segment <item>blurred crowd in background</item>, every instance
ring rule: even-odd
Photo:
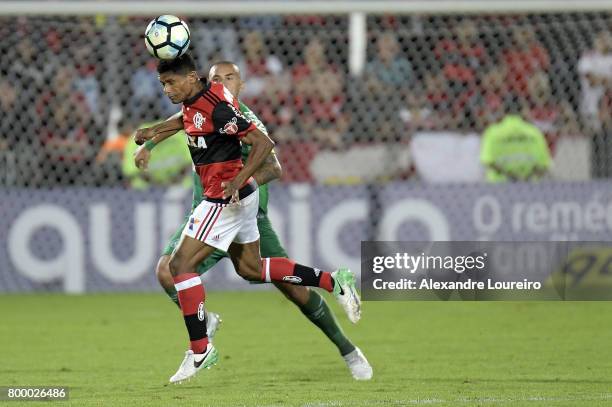
[[[551,158],[538,176],[562,180],[581,180],[612,177],[612,15],[601,13],[522,16],[443,16],[369,17],[367,57],[362,73],[350,74],[348,66],[348,22],[346,17],[304,16],[211,19],[187,18],[192,34],[191,50],[204,74],[213,61],[228,60],[236,62],[246,83],[240,98],[261,118],[275,141],[284,169],[283,182],[348,183],[381,182],[396,180],[463,181],[486,181],[482,134],[493,125],[514,114],[541,133]],[[96,186],[130,186],[133,173],[126,170],[124,152],[134,130],[143,123],[165,118],[179,110],[163,94],[156,74],[156,61],[146,53],[141,34],[149,18],[95,16],[86,18],[0,18],[0,51],[0,184],[7,186],[51,187],[61,185]]]

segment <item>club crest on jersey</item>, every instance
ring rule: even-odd
[[[197,316],[199,321],[204,321],[205,319],[205,313],[204,306],[204,302],[200,302],[199,307],[198,305]]]
[[[200,112],[197,112],[193,117],[193,121],[194,125],[197,129],[201,130],[204,123],[205,123],[206,119]]]
[[[227,123],[225,125],[220,131],[220,133],[224,134],[233,135],[237,133],[238,131],[237,119],[238,118],[234,117]]]

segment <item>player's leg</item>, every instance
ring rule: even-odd
[[[233,242],[228,249],[228,253],[236,271],[240,276],[249,281],[261,281],[256,277],[261,274],[261,261],[259,244],[259,240],[257,240],[252,242],[244,243]]]
[[[243,267],[235,269],[239,275],[248,281],[283,282],[298,285],[322,288],[329,292],[345,294],[343,293],[348,282],[354,291],[354,275],[347,269],[341,269],[331,272],[312,267],[299,264],[292,259],[281,257],[270,257],[261,259],[262,262],[261,267],[255,267],[250,261],[247,263],[239,263]],[[234,255],[241,258],[243,249],[241,243],[233,248]],[[232,257],[232,246],[228,252]]]
[[[178,245],[183,231],[191,216],[189,214],[177,230],[170,238],[164,248],[156,266],[156,276],[160,284],[168,296],[176,305],[180,307],[176,290],[174,285],[174,281],[169,266],[170,257]],[[219,250],[215,250],[214,252],[198,265],[196,272],[201,275],[210,269],[227,254]]]
[[[164,248],[156,266],[156,270],[155,270],[158,281],[170,299],[180,308],[177,294],[174,285],[174,281],[169,268],[170,256],[178,245],[182,235],[182,233],[191,215],[187,215],[180,226],[170,238]]]
[[[284,288],[288,298],[295,298],[299,301],[304,301],[306,292],[298,290],[307,290],[310,294],[305,305],[306,308],[314,311],[310,314],[306,314],[307,317],[323,330],[331,328],[330,326],[320,326],[321,318],[325,313],[327,322],[333,321],[331,325],[338,330],[339,334],[344,337],[335,320],[331,311],[320,296],[312,290],[308,290],[308,287],[286,285]],[[236,270],[241,276],[252,275],[259,272],[261,265],[259,241],[244,244],[232,243],[228,252]],[[347,341],[349,343],[344,343],[346,350],[351,349],[343,356],[354,378],[358,380],[369,380],[372,376],[372,369],[362,352]],[[294,289],[299,291],[288,291]]]
[[[155,271],[158,281],[170,299],[180,308],[178,297],[175,287],[173,278],[169,268],[170,254],[166,255],[162,255],[158,260]]]
[[[227,252],[234,240],[247,241],[256,246],[254,254],[247,254],[255,257],[255,267],[260,268],[258,239],[259,235],[256,224],[256,218],[258,203],[258,194],[252,193],[235,204],[217,203],[206,200],[200,203],[183,231],[183,236],[177,249],[173,252],[169,265],[177,290],[180,304],[190,336],[192,350],[188,351],[184,360],[176,374],[171,378],[171,382],[183,380],[195,374],[202,363],[210,365],[216,363],[218,356],[215,349],[202,332],[205,332],[203,307],[204,303],[204,291],[199,276],[196,272],[197,266],[217,249]],[[205,344],[203,355],[192,355],[202,349]],[[254,266],[243,262],[242,268]],[[211,349],[214,353],[211,360],[208,355]],[[201,303],[196,304],[201,297]]]
[[[214,252],[215,248],[204,242],[221,214],[221,209],[217,205],[206,202],[202,202],[194,211],[189,222],[186,226],[178,246],[171,256],[169,263],[169,268],[174,282],[183,316],[190,340],[190,349],[186,353],[185,357],[177,372],[170,378],[170,382],[180,382],[196,374],[201,368],[209,368],[218,361],[218,353],[208,339],[206,331],[206,321],[204,305],[205,299],[204,287],[200,278],[196,271],[199,264]]]
[[[323,288],[330,292],[334,291],[334,280],[330,273],[297,264],[290,259],[277,257],[263,259],[262,265],[254,262],[261,260],[259,249],[259,233],[257,221],[258,206],[258,194],[252,194],[240,201],[239,221],[236,226],[236,231],[228,248],[228,252],[238,274],[245,279],[251,281],[262,281],[269,282],[276,281]],[[237,211],[236,207],[232,210]]]
[[[351,342],[345,335],[342,329],[339,325],[332,311],[321,295],[309,287],[299,286],[283,283],[274,282],[273,284],[291,301],[298,306],[301,312],[329,338],[336,346],[352,375],[357,380],[368,380],[372,378],[373,374],[373,370],[362,351]]]
[[[278,257],[263,258],[261,266],[256,266],[248,262],[240,262],[234,265],[238,274],[245,279],[250,281],[277,282],[284,282],[297,285],[322,288],[333,293],[336,298],[347,314],[350,321],[354,323],[358,322],[361,316],[361,301],[355,285],[355,277],[350,270],[343,268],[337,270],[333,273],[297,263],[291,259]],[[233,255],[231,246],[229,251],[230,256],[242,258],[243,245],[238,245],[233,248]]]
[[[300,310],[311,322],[322,330],[325,334],[336,346],[342,356],[343,356],[355,350],[355,346],[351,342],[344,334],[333,313],[321,295],[308,287],[292,285],[287,283],[273,282],[276,287],[285,297],[296,305]]]
[[[282,292],[285,297],[296,305],[304,315],[326,335],[336,346],[341,355],[344,356],[355,350],[355,346],[351,342],[345,335],[342,329],[339,325],[332,311],[321,295],[314,290],[308,287],[292,285],[285,283],[274,282],[273,284]]]
[[[169,266],[170,254],[163,254],[158,261],[156,269],[156,275],[161,286],[169,297],[177,306],[180,310],[180,306],[177,293],[172,275]],[[208,338],[211,340],[213,339],[222,322],[220,315],[206,308],[206,330]],[[221,259],[228,256],[224,253],[216,249],[212,254],[203,261],[198,267],[196,271],[200,276],[213,267]]]
[[[261,244],[263,257],[262,274],[259,278],[264,281],[271,282],[289,283],[294,285],[318,287],[334,293],[335,297],[342,306],[352,323],[356,323],[360,318],[361,309],[360,304],[360,299],[355,286],[355,276],[347,269],[339,269],[332,273],[312,267],[299,264],[288,258],[284,250],[278,250],[280,245],[270,223],[265,214],[258,214],[258,225],[262,237]]]
[[[346,336],[324,298],[316,291],[308,287],[278,282],[272,283],[284,294],[286,298],[293,302],[308,319],[323,332],[336,347],[346,363],[353,377],[358,380],[366,380],[371,378],[373,373],[372,368],[363,354]],[[263,257],[288,257],[269,219],[265,213],[260,213],[257,220],[260,237],[260,252]]]
[[[158,281],[170,299],[180,308],[179,302],[172,275],[169,267],[170,255],[162,255],[159,259],[155,270]],[[216,249],[213,253],[197,266],[196,273],[201,276],[217,264],[223,258],[227,257],[226,253]]]
[[[354,323],[358,322],[361,316],[361,301],[356,288],[355,276],[349,269],[341,268],[333,272],[326,271],[316,268],[296,263],[294,260],[282,257],[270,257],[262,259],[262,266],[260,280],[267,282],[284,282],[296,285],[307,286],[322,288],[329,292],[332,292],[345,311],[350,321]]]
[[[178,245],[183,231],[192,214],[186,217],[184,221],[174,234],[173,234],[164,248],[162,254],[157,263],[156,270],[155,270],[158,281],[171,300],[180,308],[177,292],[175,288],[174,281],[169,266],[170,256]],[[210,269],[222,258],[228,255],[220,250],[215,250],[212,255],[208,256],[198,267],[196,271],[200,276]],[[221,323],[221,319],[219,315],[209,310],[206,310],[206,328],[209,339],[212,339]]]
[[[336,346],[342,356],[346,355],[355,350],[355,346],[351,342],[344,334],[333,313],[324,299],[318,292],[307,287],[280,282],[273,282],[277,289],[282,292],[285,297],[295,304],[306,317],[315,325],[320,328],[323,332]],[[260,236],[260,251],[262,257],[288,257],[269,219],[265,213],[259,213],[257,223]]]

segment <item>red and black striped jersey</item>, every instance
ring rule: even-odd
[[[204,197],[219,199],[223,196],[222,182],[233,180],[242,168],[240,138],[257,127],[240,113],[238,101],[231,94],[223,84],[202,80],[204,87],[197,95],[183,102],[182,112],[184,128],[195,169],[200,178]]]

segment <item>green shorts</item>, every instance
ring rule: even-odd
[[[262,257],[289,257],[281,244],[276,233],[273,228],[267,214],[260,211],[257,216],[257,221],[260,238],[260,251]],[[216,250],[200,264],[197,269],[197,273],[201,275],[210,269],[215,265],[223,258],[228,256],[227,253],[220,250]],[[171,255],[179,242],[183,230],[191,215],[187,215],[183,223],[169,240],[162,253],[163,256]]]

